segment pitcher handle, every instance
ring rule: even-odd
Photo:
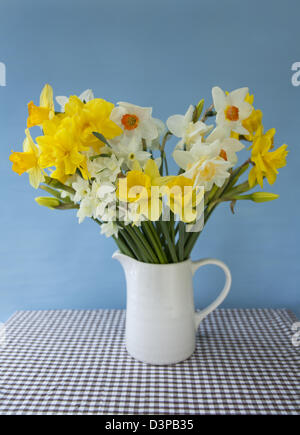
[[[206,316],[220,305],[223,301],[227,295],[230,289],[232,280],[230,271],[226,264],[219,260],[211,258],[207,258],[205,259],[199,260],[191,263],[193,275],[200,267],[210,264],[218,266],[224,271],[226,280],[225,284],[223,289],[217,298],[209,305],[205,308],[199,312],[195,313],[195,326],[197,330],[200,323]]]

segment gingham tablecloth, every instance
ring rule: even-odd
[[[300,347],[293,346],[291,340],[293,332],[290,325],[297,320],[288,310],[258,309],[221,309],[213,312],[202,322],[198,331],[196,353],[185,362],[170,366],[153,366],[138,362],[128,355],[124,346],[124,330],[125,312],[121,310],[94,310],[20,311],[15,313],[6,324],[6,344],[0,348],[0,414],[203,414],[300,414],[299,367]]]

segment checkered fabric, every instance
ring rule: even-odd
[[[127,354],[124,345],[124,330],[125,312],[121,310],[92,310],[24,311],[16,312],[6,324],[6,345],[0,349],[0,414],[213,414],[300,414],[299,367],[300,348],[292,345],[291,339],[293,332],[290,325],[297,320],[292,313],[286,310],[260,309],[221,309],[213,312],[202,322],[198,332],[196,353],[186,361],[172,366],[152,366],[136,361]]]

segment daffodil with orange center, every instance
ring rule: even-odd
[[[111,120],[115,122],[123,131],[123,135],[122,139],[126,141],[131,140],[135,140],[137,144],[143,139],[147,141],[151,141],[157,138],[159,133],[157,122],[152,116],[152,108],[148,107],[142,107],[124,102],[119,102],[117,107],[112,110],[111,116]]]
[[[243,121],[249,117],[253,110],[253,106],[244,100],[248,92],[248,88],[240,88],[226,94],[220,87],[214,87],[212,90],[212,94],[214,107],[217,113],[216,118],[216,122],[218,126],[221,126],[229,132],[233,131],[239,134],[246,135],[250,132],[243,126]]]

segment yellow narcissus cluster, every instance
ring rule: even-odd
[[[111,139],[122,134],[122,129],[109,119],[114,106],[112,103],[97,98],[85,103],[75,96],[71,96],[65,107],[65,113],[54,114],[53,90],[50,85],[46,84],[41,93],[39,107],[32,102],[28,104],[29,115],[27,122],[27,127],[41,126],[44,134],[36,138],[37,144],[34,144],[27,129],[26,133],[27,137],[23,152],[13,152],[9,158],[13,163],[13,170],[20,175],[25,172],[33,174],[29,179],[35,189],[43,179],[42,174],[46,168],[50,169],[52,177],[64,183],[72,175],[79,171],[84,179],[88,179],[87,154],[90,150],[99,153],[104,145],[92,132],[100,132],[106,139]]]
[[[251,149],[251,161],[254,165],[249,173],[249,182],[250,188],[254,187],[257,183],[263,188],[263,179],[266,178],[271,185],[275,182],[278,173],[278,169],[284,167],[286,164],[286,157],[288,153],[287,149],[287,145],[282,145],[277,149],[272,151],[275,132],[275,129],[271,129],[264,134],[263,131],[262,125],[256,132]]]

